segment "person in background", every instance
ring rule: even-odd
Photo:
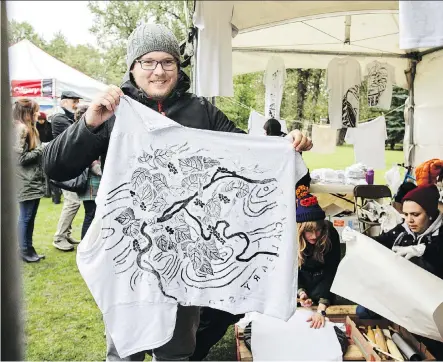
[[[55,138],[62,133],[71,125],[75,122],[75,112],[82,97],[76,93],[72,91],[63,91],[61,96],[60,106],[64,112],[56,113],[51,117],[52,129],[53,137]]]
[[[45,193],[45,180],[42,165],[43,146],[40,141],[36,124],[39,114],[39,105],[35,102],[29,99],[21,99],[15,102],[13,109],[13,119],[16,136],[16,141],[14,147],[15,152],[17,156],[17,164],[16,171],[19,208],[18,232],[18,236],[21,254],[22,259],[27,262],[38,262],[46,256],[38,255],[33,245],[33,235],[35,220],[40,201]]]
[[[46,143],[50,142],[53,138],[52,133],[52,129],[51,124],[47,121],[47,117],[45,113],[40,111],[38,116],[38,120],[36,124],[37,132],[38,130],[40,140],[42,143]],[[45,174],[45,197],[51,197],[52,191],[51,185],[49,181],[49,179]],[[56,195],[53,195],[53,202],[54,200],[54,196]]]
[[[402,209],[405,219],[403,223],[398,225],[391,230],[375,238],[377,241],[397,254],[404,257],[424,269],[443,280],[443,217],[438,208],[439,196],[439,191],[435,185],[417,186],[407,193],[402,199],[403,205]],[[362,306],[357,306],[357,315],[362,319],[375,318],[379,317],[377,314]]]
[[[375,238],[377,241],[397,254],[409,260],[418,266],[433,274],[443,280],[443,216],[438,208],[440,194],[437,187],[434,184],[415,187],[402,198],[403,206],[402,210],[405,218],[404,223],[398,225],[391,230]],[[419,341],[423,342],[438,361],[443,360],[443,343],[419,336],[415,336]],[[381,319],[380,315],[360,305],[358,305],[356,313],[360,319]]]
[[[87,190],[83,193],[78,193],[78,197],[83,203],[85,214],[81,234],[81,239],[83,239],[86,234],[94,218],[96,209],[95,198],[96,198],[102,174],[100,160],[95,160],[91,165],[89,169],[88,178],[88,185]],[[79,105],[75,113],[75,121],[78,122],[88,109],[88,105]]]
[[[334,296],[330,290],[341,258],[340,239],[338,233],[331,223],[325,219],[326,215],[319,205],[316,197],[308,193],[308,188],[304,185],[297,187],[296,214],[296,221],[298,225],[298,261],[299,265],[298,282],[298,296],[302,307],[311,307],[313,303],[318,304],[317,312],[312,315],[308,320],[310,323],[311,328],[322,328],[325,324],[326,311],[329,305],[333,304]]]
[[[265,134],[268,136],[276,136],[285,137],[287,133],[282,132],[281,129],[281,125],[279,121],[273,118],[271,118],[265,123],[263,129],[264,127]]]
[[[39,112],[38,121],[36,125],[36,127],[39,133],[40,140],[42,143],[46,143],[50,142],[53,138],[52,132],[52,128],[51,123],[48,122],[46,114],[43,112]]]
[[[92,102],[82,119],[49,144],[45,152],[44,163],[45,170],[50,177],[59,181],[64,181],[77,176],[99,156],[104,167],[109,142],[115,120],[114,114],[119,104],[121,96],[125,95],[162,114],[185,127],[223,132],[244,133],[233,124],[223,113],[204,98],[188,93],[190,86],[190,79],[180,67],[180,45],[171,30],[160,24],[140,24],[128,38],[126,59],[127,69],[121,88],[112,85]],[[179,306],[176,319],[183,322],[177,324],[172,338],[169,342],[153,351],[154,358],[169,360],[202,360],[207,354],[211,347],[221,339],[230,325],[241,319],[244,315],[233,315],[227,312],[206,307],[186,306]],[[312,148],[311,140],[298,131],[293,131],[290,135],[292,143],[296,151],[306,151]],[[110,335],[107,334],[107,360],[123,360],[118,354]],[[145,360],[145,351],[127,357],[127,360]]]
[[[72,223],[81,205],[78,195],[74,192],[63,190],[62,191],[64,198],[62,210],[54,237],[53,242],[54,247],[62,251],[70,251],[74,250],[74,245],[80,242],[72,237],[71,233],[72,229]],[[72,91],[63,91],[61,97],[61,107],[64,113],[58,113],[54,114],[51,120],[52,122],[52,130],[54,139],[60,135],[75,122],[75,112],[77,109],[80,99],[82,99],[78,94]]]

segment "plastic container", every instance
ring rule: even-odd
[[[372,169],[368,169],[366,173],[366,181],[368,185],[373,185],[374,183],[374,170]]]

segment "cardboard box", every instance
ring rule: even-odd
[[[356,215],[351,215],[353,216],[346,216],[342,217],[336,216],[331,216],[329,219],[337,231],[340,237],[340,242],[342,242],[343,243],[341,235],[343,230],[347,226],[356,231],[360,232],[359,224],[358,219]]]
[[[385,319],[379,320],[361,320],[356,317],[347,316],[345,321],[346,327],[346,332],[352,343],[358,347],[367,361],[381,361],[380,357],[374,350],[360,331],[357,326],[370,326],[374,327],[377,325],[382,329],[387,329],[389,325],[400,334],[406,342],[416,349],[422,356],[424,361],[435,361],[434,357],[427,349],[425,345],[417,341],[415,337],[405,329]],[[344,360],[348,360],[345,357]]]

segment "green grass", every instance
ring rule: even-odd
[[[104,360],[106,350],[103,324],[101,314],[78,271],[75,259],[76,252],[62,252],[51,246],[62,205],[53,205],[49,199],[42,199],[37,215],[34,245],[39,253],[46,255],[46,259],[36,264],[23,264],[24,304],[26,360]],[[346,147],[339,147],[334,155],[318,155],[307,152],[302,155],[310,169],[324,167],[342,169],[354,162],[352,148]],[[231,326],[225,336],[211,351],[208,360],[236,360],[233,326]],[[402,151],[386,151],[387,169],[395,162],[402,162]],[[84,213],[82,207],[75,220],[73,234],[76,238],[80,238],[80,231]],[[384,184],[384,170],[376,170],[376,181]]]
[[[323,155],[307,152],[303,153],[303,158],[307,166],[311,171],[320,168],[343,169],[355,163],[353,148],[353,146],[341,146],[336,148],[336,153]],[[394,164],[403,162],[404,158],[403,151],[395,151],[385,150],[386,168],[382,170],[375,170],[375,184],[386,184],[384,176],[385,172],[391,168]]]
[[[42,199],[38,211],[34,236],[34,245],[39,254],[46,254],[46,259],[34,264],[23,264],[24,306],[26,360],[71,360],[94,361],[105,360],[106,344],[104,333],[104,326],[101,314],[79,272],[75,260],[76,252],[63,252],[56,249],[52,246],[52,237],[55,232],[62,205],[53,205],[50,199]],[[219,342],[211,351],[208,360],[236,360],[235,343],[233,327],[230,327],[224,339]],[[73,231],[74,237],[80,238],[81,226],[84,215],[83,206],[74,220]]]

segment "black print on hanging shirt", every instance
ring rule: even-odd
[[[386,66],[379,63],[374,63],[368,70],[368,105],[371,107],[375,107],[379,105],[380,98],[383,93],[386,89],[388,80],[388,70]]]
[[[359,99],[359,92],[361,86],[357,85],[347,90],[342,100],[342,124],[344,128],[356,127],[358,119]]]
[[[263,274],[272,270],[277,256],[286,220],[274,219],[272,210],[276,208],[278,195],[282,195],[276,179],[260,177],[263,172],[257,165],[232,170],[224,167],[221,160],[211,158],[206,150],[199,150],[191,153],[187,144],[142,153],[138,158],[139,167],[133,171],[131,179],[119,185],[108,193],[106,203],[110,211],[103,218],[105,223],[113,227],[102,229],[104,239],[112,238],[112,244],[105,249],[113,253],[117,274],[128,273],[130,286],[133,290],[146,274],[153,278],[164,296],[177,299],[170,291],[180,287],[184,290],[192,289],[223,288],[235,282],[242,288],[249,290],[259,284]],[[263,220],[262,226],[240,231],[228,221],[243,218],[248,226],[248,220]]]
[[[279,86],[278,82],[278,78],[280,74],[280,70],[277,70],[271,74],[271,84],[269,85],[270,89],[269,98],[269,104],[268,115],[267,113],[268,118],[275,118],[276,116],[276,108],[278,88]]]

